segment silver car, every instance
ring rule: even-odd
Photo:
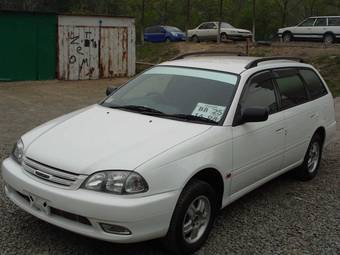
[[[196,42],[217,40],[218,30],[218,26],[219,22],[206,22],[201,24],[197,27],[191,30],[187,30],[187,36],[189,40]],[[230,24],[222,21],[221,26],[220,37],[221,41],[234,40],[244,39],[253,37],[251,31],[243,29],[235,28]]]

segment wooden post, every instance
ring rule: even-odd
[[[144,24],[145,8],[145,0],[140,0],[142,1],[141,20],[141,26],[140,24],[141,30],[140,29],[141,36],[140,34],[141,38],[140,36],[141,42],[141,44],[144,44]]]

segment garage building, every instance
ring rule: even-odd
[[[50,13],[37,13],[2,11],[0,15],[0,32],[2,36],[0,43],[0,81],[61,79],[66,80],[79,80],[133,76],[135,72],[136,55],[135,50],[135,27],[133,18],[126,17],[89,16],[61,15]]]

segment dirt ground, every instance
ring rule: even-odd
[[[339,138],[337,143],[328,148],[324,155],[319,176],[311,182],[304,183],[294,180],[290,176],[285,175],[274,180],[254,191],[229,206],[220,213],[208,242],[197,254],[340,254],[340,149],[340,143]],[[46,121],[68,112],[97,102],[104,97],[106,86],[113,84],[121,84],[125,79],[118,80],[108,80],[69,82],[60,81],[0,83],[0,161],[9,155],[12,145],[21,134]],[[123,254],[166,254],[160,248],[157,241],[146,242],[138,244],[124,245],[112,244],[77,235],[44,222],[32,216],[18,208],[5,197],[3,190],[3,182],[0,176],[0,254]],[[338,124],[340,122],[340,99],[336,99],[336,103]],[[340,130],[338,125],[338,137]]]
[[[288,44],[284,43],[275,42],[268,46],[263,45],[259,44],[255,45],[249,42],[249,54],[259,56],[263,55],[282,56],[287,56],[304,57],[311,58],[317,56],[328,54],[340,54],[340,44],[335,44],[328,46],[321,43],[305,42],[292,42]],[[182,53],[186,52],[203,51],[209,50],[214,51],[228,51],[235,52],[246,53],[247,44],[244,42],[234,42],[217,44],[208,42],[196,43],[184,43],[182,42],[175,44],[175,47]]]

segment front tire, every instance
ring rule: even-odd
[[[322,153],[322,145],[323,145],[321,137],[317,134],[314,134],[309,145],[307,152],[306,152],[303,164],[298,168],[297,167],[296,172],[298,179],[299,179],[303,181],[308,181],[313,179],[318,174]]]
[[[220,36],[220,41],[223,42],[227,42],[228,40],[228,35],[226,33],[222,33]]]
[[[198,37],[199,36],[194,35],[193,37],[192,35],[192,41],[196,43],[199,43],[200,41]]]
[[[213,188],[206,182],[198,180],[193,180],[185,187],[180,196],[173,214],[168,232],[166,236],[163,240],[163,246],[168,250],[177,254],[191,254],[201,248],[208,237],[212,227],[216,214],[218,208],[217,203],[217,197]]]
[[[282,37],[284,43],[287,43],[291,42],[293,37],[291,33],[289,32],[285,32]]]

